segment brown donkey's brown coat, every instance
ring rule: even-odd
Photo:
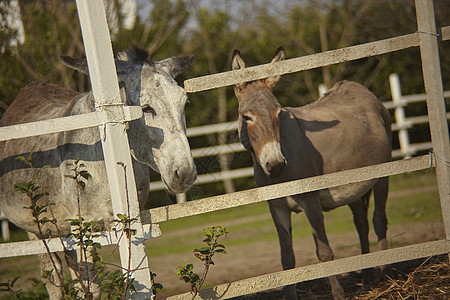
[[[322,97],[312,104],[301,107],[281,107],[271,89],[280,78],[277,76],[251,82],[236,84],[234,88],[239,102],[239,132],[242,143],[252,154],[254,161],[254,174],[256,183],[261,186],[387,162],[391,160],[391,123],[389,113],[380,101],[366,88],[355,82],[343,81],[337,83]],[[292,247],[291,220],[291,212],[305,212],[311,226],[319,261],[328,261],[334,258],[326,236],[322,212],[344,205],[349,205],[353,213],[355,225],[359,235],[362,253],[369,253],[367,210],[370,193],[374,191],[375,209],[373,219],[374,226],[381,250],[387,248],[386,238],[387,224],[385,209],[388,190],[388,177],[288,197],[270,200],[269,207],[278,233],[281,250],[281,257],[283,269],[295,268],[295,259]],[[232,70],[245,68],[245,64],[238,50],[234,50],[231,64]],[[342,288],[335,277],[331,277],[330,282],[335,299],[343,299],[344,295]],[[285,288],[287,299],[297,299],[295,286],[289,286]],[[284,59],[284,48],[279,46],[271,63]]]

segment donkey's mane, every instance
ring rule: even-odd
[[[134,63],[145,63],[150,64],[154,63],[149,59],[150,53],[146,50],[133,45],[132,47],[128,49],[123,52],[118,53],[118,57],[120,60],[127,61]]]

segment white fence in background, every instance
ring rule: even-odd
[[[185,80],[185,88],[187,92],[196,92],[230,85],[244,81],[248,81],[321,67],[328,65],[401,50],[412,47],[420,47],[430,124],[433,147],[433,156],[426,155],[382,164],[258,188],[212,197],[190,202],[142,211],[140,215],[141,224],[156,225],[161,222],[169,220],[268,200],[274,198],[314,191],[326,188],[429,168],[436,165],[436,170],[443,214],[444,227],[447,239],[356,256],[270,274],[221,285],[200,291],[199,297],[205,299],[225,299],[304,281],[412,259],[447,253],[449,252],[450,227],[450,172],[449,168],[450,154],[447,119],[445,108],[439,57],[437,47],[439,40],[450,40],[450,26],[441,29],[438,34],[435,25],[433,2],[429,0],[416,0],[418,31],[411,34],[287,60],[268,65],[264,65]],[[188,293],[170,297],[174,299],[191,299],[192,295]],[[15,243],[9,243],[8,247],[14,252],[12,256],[22,255],[13,247]],[[145,256],[132,255],[137,259],[146,260]],[[3,245],[0,244],[0,257],[4,254]],[[151,298],[150,291],[147,295],[141,294],[142,298]],[[146,288],[151,291],[149,283]]]

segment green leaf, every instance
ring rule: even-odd
[[[86,186],[85,182],[81,181],[77,181],[77,185],[80,190],[85,190],[85,186]]]
[[[215,248],[214,253],[218,253],[225,254],[227,253],[225,249],[216,249]]]
[[[192,252],[198,252],[202,254],[210,254],[211,249],[208,247],[201,247],[203,248],[196,249]]]
[[[38,194],[33,197],[32,196],[32,201],[35,201],[36,202],[43,197],[47,195],[45,193],[41,193],[39,194]]]
[[[193,264],[186,264],[184,267],[186,270],[191,271],[193,270]]]
[[[79,174],[81,176],[87,180],[88,180],[93,177],[91,175],[88,171],[84,170],[82,171],[80,171]]]
[[[13,190],[19,193],[28,193],[28,190],[27,183],[21,182],[19,182],[15,184]]]
[[[117,217],[121,220],[125,222],[127,221],[128,217],[126,215],[122,214],[117,214]]]
[[[45,224],[51,222],[49,223],[53,223],[55,221],[46,217],[43,218],[38,221],[42,224]]]
[[[209,237],[212,237],[213,235],[212,229],[211,227],[209,228],[205,228],[204,231],[205,235]]]

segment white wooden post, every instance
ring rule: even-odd
[[[402,100],[402,96],[399,77],[398,74],[389,74],[389,81],[391,90],[392,100],[394,104],[395,108],[395,115],[396,123],[399,129],[398,131],[398,135],[400,147],[400,150],[404,158],[408,158],[412,156],[415,152],[410,144],[408,130],[411,126],[407,121],[405,115],[405,109],[406,103]]]
[[[327,86],[325,84],[321,83],[318,87],[319,97],[322,97],[328,90]]]
[[[178,204],[183,203],[187,202],[186,201],[186,193],[182,193],[180,194],[176,194],[176,200]]]
[[[0,211],[0,219],[1,227],[2,237],[4,241],[8,241],[10,240],[9,223],[8,221],[1,210]]]
[[[128,141],[125,122],[112,122],[99,127],[111,194],[111,199],[115,216],[120,213],[129,215],[129,217],[138,219],[131,227],[136,230],[136,235],[130,237],[131,244],[124,234],[119,243],[119,249],[122,268],[131,270],[131,275],[135,280],[134,285],[136,292],[127,296],[136,299],[147,299],[152,298],[151,280],[145,248],[143,228],[140,219],[136,187]],[[76,0],[77,7],[81,26],[91,82],[97,110],[108,110],[114,115],[124,115],[123,104],[121,100],[111,44],[106,18],[105,11],[102,0]]]
[[[429,120],[433,150],[436,160],[436,169],[438,185],[441,202],[442,212],[447,241],[450,241],[450,146],[445,104],[438,47],[438,38],[435,21],[433,0],[415,0],[416,8],[422,65],[425,88],[428,95],[427,102]]]

